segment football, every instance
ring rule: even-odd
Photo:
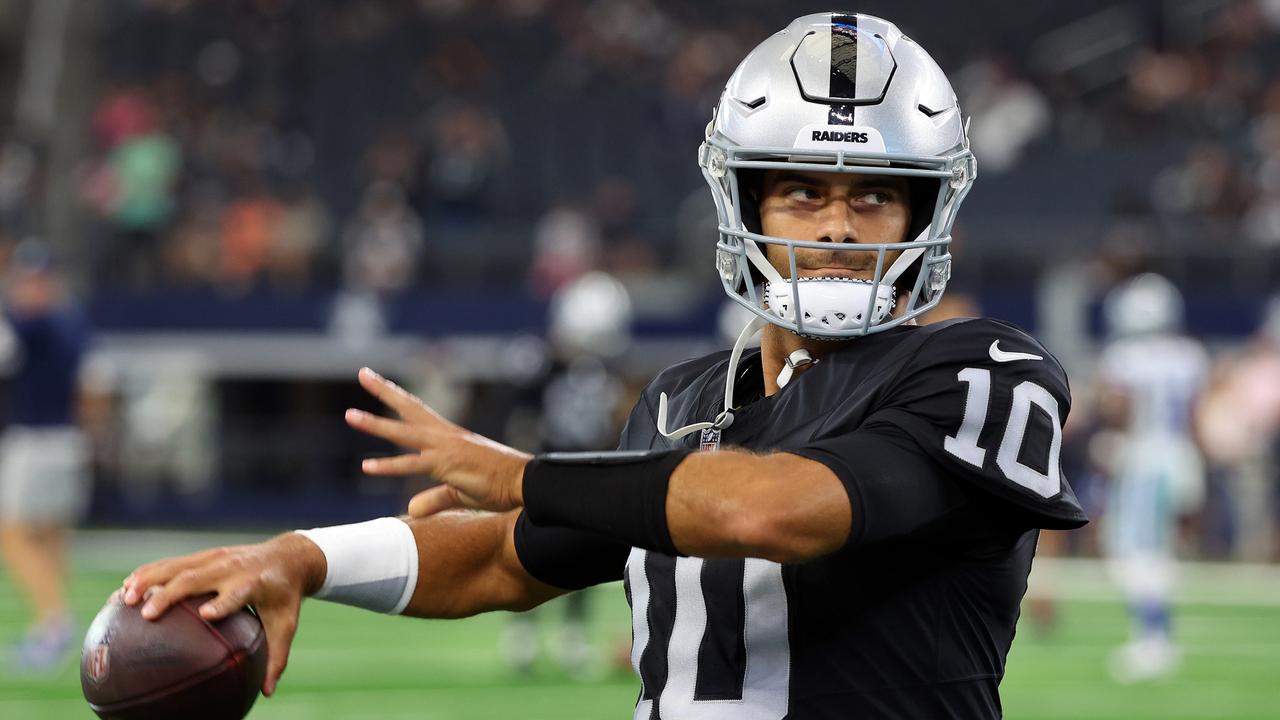
[[[114,593],[89,627],[84,643],[80,671],[83,693],[93,711],[101,718],[112,720],[137,720],[179,717],[190,720],[238,720],[249,712],[261,689],[267,664],[267,644],[263,627],[257,616],[245,608],[219,621],[210,622],[201,618],[196,610],[212,595],[188,598],[170,608],[159,620],[149,621],[142,617],[139,607],[126,606],[118,592]]]

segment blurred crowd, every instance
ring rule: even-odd
[[[58,118],[78,139],[68,167],[55,167],[46,141],[18,125],[0,127],[0,253],[27,235],[48,234],[45,190],[49,173],[66,172],[74,198],[70,234],[52,237],[77,285],[90,295],[212,291],[220,296],[330,294],[382,299],[434,286],[519,287],[544,302],[593,271],[604,270],[625,285],[639,317],[664,302],[678,310],[719,291],[712,268],[715,211],[694,161],[694,150],[734,61],[802,10],[830,9],[760,1],[679,3],[662,0],[236,0],[103,0],[90,43],[69,49],[92,57],[84,113]],[[1187,326],[1233,321],[1198,299],[1241,294],[1251,310],[1222,334],[1246,343],[1212,350],[1196,427],[1209,478],[1187,542],[1207,556],[1271,557],[1275,524],[1280,330],[1261,313],[1264,296],[1280,286],[1280,75],[1280,4],[1273,0],[1093,2],[1024,7],[983,0],[921,9],[879,0],[860,3],[858,10],[891,17],[947,67],[967,114],[983,177],[961,215],[954,251],[962,258],[941,314],[981,314],[984,291],[1002,291],[1020,305],[1061,266],[1072,297],[1039,305],[1080,310],[1075,324],[1092,329],[1062,336],[1048,317],[1036,329],[1087,389],[1101,323],[1087,317],[1112,287],[1145,270],[1159,270],[1187,289]],[[245,435],[239,456],[269,445],[292,458],[296,435],[269,442],[265,427],[200,414],[171,412],[169,424],[155,423],[147,398],[187,397],[187,408],[211,406],[211,372],[183,367],[136,380],[136,425],[167,428],[121,455],[141,459],[170,450],[179,425],[200,449],[173,453],[201,460],[185,471],[163,470],[202,488],[214,478],[215,426]],[[1077,404],[1077,477],[1105,477],[1106,408],[1083,390]],[[454,405],[479,408],[468,421],[506,434],[512,414],[478,381]],[[287,406],[244,388],[244,416]],[[236,388],[228,382],[217,388],[228,416],[238,411]],[[307,400],[289,400],[313,417],[326,412],[313,387]],[[355,302],[352,323],[374,324]],[[129,478],[165,474],[129,467]]]
[[[670,3],[659,0],[383,0],[368,2],[114,0],[101,11],[91,52],[95,69],[88,117],[68,119],[85,139],[74,167],[77,219],[73,248],[91,287],[135,292],[198,287],[236,295],[264,288],[282,294],[339,288],[385,295],[437,283],[505,283],[516,272],[538,296],[594,266],[635,281],[674,275],[705,289],[712,212],[692,155],[733,60],[798,10],[761,2]],[[1043,227],[1044,242],[1093,249],[1100,243],[1136,243],[1155,256],[1202,243],[1280,252],[1280,80],[1269,70],[1280,58],[1280,8],[1262,0],[1187,3],[1171,1],[1120,5],[1093,2],[1047,10],[976,13],[960,8],[922,10],[871,1],[859,10],[884,13],[921,38],[950,72],[973,125],[973,141],[985,176],[1010,178],[997,188],[1035,188],[1075,157],[1095,161],[1087,190],[1115,217],[1142,222],[1142,237],[1105,232],[1097,241]],[[29,186],[39,176],[40,146],[13,127],[0,151],[0,229],[13,238],[41,229]],[[967,249],[1026,248],[1025,233],[1001,218],[1016,214],[1019,198],[978,194],[979,231],[967,234]],[[1158,158],[1144,185],[1108,179],[1137,150]],[[1063,217],[1074,212],[1071,187],[1059,201]]]

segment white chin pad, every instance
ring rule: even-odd
[[[803,329],[830,332],[862,329],[873,287],[870,281],[842,278],[799,278],[795,288],[803,315]],[[796,323],[795,311],[796,303],[790,281],[766,283],[765,290],[769,312],[787,323]],[[889,315],[896,303],[892,286],[881,283],[875,287],[876,297],[868,327],[877,325]]]

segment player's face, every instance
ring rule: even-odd
[[[58,288],[56,280],[46,273],[20,272],[14,275],[8,288],[7,299],[13,304],[14,308],[24,313],[40,313],[46,311],[56,303]]]
[[[860,243],[895,243],[904,241],[911,219],[907,180],[900,177],[823,172],[769,171],[763,175],[760,214],[763,234],[787,239],[833,243],[833,250],[796,249],[797,273],[802,277],[843,277],[869,280],[873,278],[876,262],[876,252],[842,252],[834,249],[834,245]],[[791,277],[786,246],[768,244],[765,255],[783,277]],[[886,253],[885,264],[886,269],[899,253]]]

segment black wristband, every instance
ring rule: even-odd
[[[540,525],[555,525],[593,532],[641,548],[673,556],[678,555],[667,525],[666,498],[670,475],[691,450],[677,449],[661,451],[596,453],[551,453],[539,455],[527,464],[523,478],[524,510],[531,520]]]

